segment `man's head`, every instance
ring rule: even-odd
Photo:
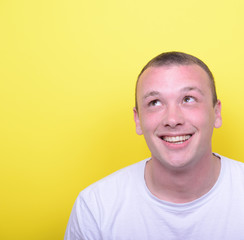
[[[138,79],[137,86],[137,108],[134,108],[134,117],[136,125],[136,130],[139,135],[143,134],[152,155],[152,159],[160,162],[167,168],[180,168],[199,163],[203,163],[205,159],[210,159],[212,155],[212,149],[211,144],[213,129],[221,126],[221,104],[216,96],[213,78],[211,73],[207,66],[201,61],[194,57],[183,53],[177,53],[176,52],[163,54],[151,61],[146,66],[142,71]]]
[[[166,52],[159,55],[154,58],[147,63],[141,71],[137,79],[135,93],[135,106],[138,112],[137,88],[138,84],[138,83],[142,74],[144,73],[144,71],[150,67],[156,67],[178,65],[193,65],[195,64],[202,68],[207,74],[209,78],[211,90],[212,94],[213,106],[217,103],[217,96],[215,84],[213,75],[208,67],[204,62],[197,58],[189,54],[188,54],[181,52],[177,52],[173,51],[175,52]]]

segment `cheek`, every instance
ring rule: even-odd
[[[212,129],[214,126],[214,120],[215,120],[214,116],[214,112],[213,110],[205,109],[200,109],[202,110],[197,109],[192,111],[191,112],[191,113],[186,114],[189,120],[192,124],[193,125],[198,128],[203,128],[204,131],[204,128],[207,132],[207,129]]]
[[[148,114],[143,114],[140,120],[141,123],[141,127],[144,135],[148,133],[149,131],[152,132],[160,125],[160,121],[161,117],[160,118],[159,114],[151,113],[150,114],[146,113]]]

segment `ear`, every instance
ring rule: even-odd
[[[218,100],[214,108],[215,114],[215,120],[214,127],[217,128],[221,127],[222,123],[221,108],[221,104],[220,100]]]
[[[138,135],[142,135],[143,133],[140,125],[140,121],[138,112],[136,108],[134,106],[133,110],[134,114],[134,119],[136,126],[136,132]]]

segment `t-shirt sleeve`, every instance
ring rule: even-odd
[[[76,201],[73,207],[69,220],[66,230],[64,240],[98,240],[102,239],[100,233],[97,222],[91,210],[91,206],[88,206],[87,201],[88,200],[84,200],[82,193],[81,193],[76,200]]]

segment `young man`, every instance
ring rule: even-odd
[[[136,89],[136,105],[134,112],[137,133],[144,136],[151,153],[150,158],[118,171],[83,190],[78,197],[72,211],[64,239],[105,240],[203,240],[209,239],[220,240],[239,240],[244,239],[244,164],[213,153],[211,143],[213,129],[221,126],[221,103],[217,98],[213,76],[209,69],[201,60],[188,54],[177,52],[168,52],[160,55],[151,60],[143,69],[138,78]]]

